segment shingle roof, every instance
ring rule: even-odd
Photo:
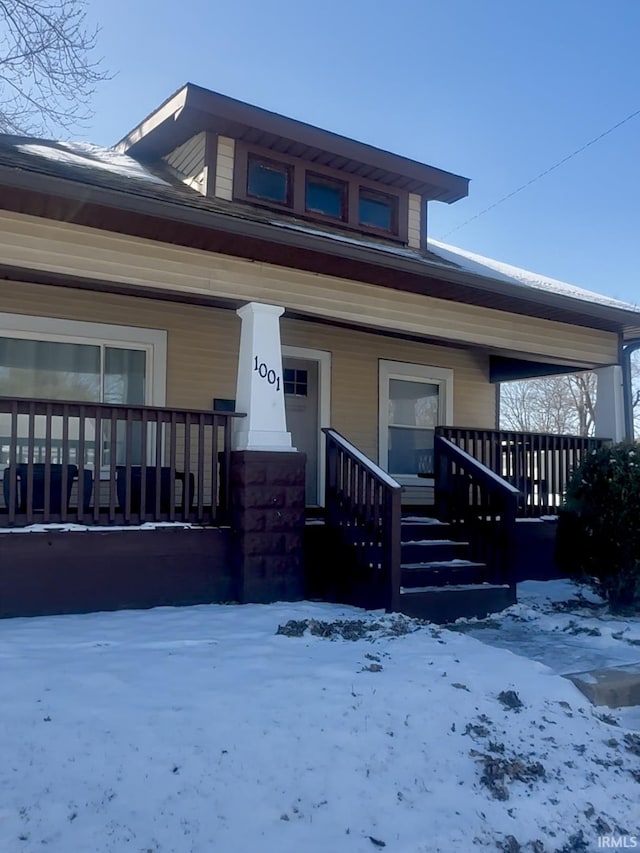
[[[409,248],[392,241],[348,232],[256,206],[204,196],[182,183],[170,167],[162,161],[153,164],[143,163],[116,150],[87,143],[61,142],[28,137],[0,135],[0,168],[40,174],[94,188],[100,188],[168,203],[192,210],[269,226],[286,231],[303,233],[324,243],[324,250],[331,254],[330,243],[355,246],[385,256],[400,258],[424,266],[425,275],[437,275],[439,271],[458,271],[477,280],[487,280],[512,289],[514,295],[535,297],[536,293],[554,295],[570,300],[578,310],[579,304],[640,314],[639,307],[543,276],[433,240],[428,240],[428,252]]]

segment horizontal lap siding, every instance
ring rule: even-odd
[[[377,459],[378,445],[378,372],[380,359],[399,361],[454,369],[454,421],[490,428],[495,427],[495,386],[488,383],[488,355],[477,352],[378,336],[373,334],[284,319],[282,323],[282,338],[285,345],[330,351],[332,356],[332,425],[370,457]]]
[[[163,159],[182,176],[184,183],[200,192],[204,192],[206,134],[202,132],[188,140]]]
[[[219,136],[217,140],[216,174],[215,183],[215,196],[228,200],[232,200],[233,196],[233,176],[234,170],[235,140],[227,137]]]
[[[18,214],[0,213],[0,248],[4,263],[169,290],[243,300],[265,301],[312,315],[440,339],[490,347],[494,350],[571,362],[607,364],[617,361],[617,338],[615,334],[393,290],[336,278],[184,248]]]
[[[421,209],[425,206],[420,195],[410,193],[408,199],[408,245],[417,248],[421,248],[422,238]]]
[[[2,281],[0,285],[0,311],[75,320],[162,329],[167,331],[167,405],[171,407],[210,409],[213,397],[234,397],[239,333],[239,321],[233,312],[112,294]]]
[[[168,360],[167,371],[167,406],[210,410],[213,397],[234,398],[236,378],[240,323],[235,312],[129,296],[4,281],[0,283],[0,310],[6,312],[163,329],[167,331]],[[379,335],[284,318],[282,322],[282,341],[284,345],[326,350],[332,353],[332,404],[331,423],[370,456],[377,458],[378,402],[378,359],[389,359],[454,369],[454,409],[456,422],[487,427],[494,427],[495,387],[488,383],[488,357],[480,353],[383,337]]]

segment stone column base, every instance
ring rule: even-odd
[[[297,452],[244,451],[232,451],[230,471],[231,503],[231,523],[235,534],[237,550],[237,595],[241,603],[268,603],[280,600],[290,601],[303,599],[305,592],[303,544],[305,518],[305,454]]]

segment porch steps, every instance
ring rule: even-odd
[[[430,587],[454,585],[475,584],[482,583],[482,575],[485,568],[484,564],[466,560],[442,560],[437,561],[402,564],[402,588],[411,589],[418,587]]]
[[[489,614],[501,611],[515,603],[515,594],[513,588],[507,585],[484,584],[452,585],[446,586],[411,589],[402,589],[401,594],[400,611],[406,615],[431,621],[440,624],[452,622],[460,618],[483,618]]]
[[[401,526],[401,577],[400,610],[407,615],[441,623],[453,621],[459,618],[484,617],[493,612],[497,612],[515,603],[515,593],[511,586],[485,583],[486,564],[469,559],[469,543],[449,538],[450,525],[428,517],[404,516]]]
[[[449,561],[456,558],[464,560],[468,553],[468,543],[449,539],[426,539],[422,540],[403,540],[401,546],[401,561],[403,565],[427,562]]]

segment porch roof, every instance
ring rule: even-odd
[[[619,333],[628,339],[640,337],[640,308],[431,240],[428,252],[407,248],[396,243],[313,224],[299,218],[278,214],[242,203],[206,197],[177,181],[161,164],[151,167],[117,151],[96,146],[0,135],[0,207],[9,210],[262,261],[428,295],[434,297]]]

